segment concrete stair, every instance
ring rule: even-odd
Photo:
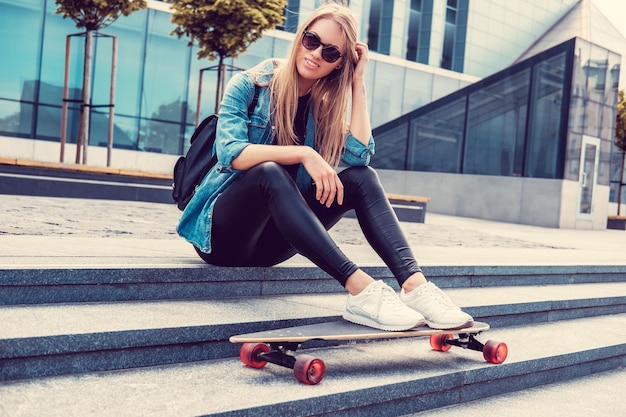
[[[297,383],[290,370],[269,364],[261,371],[244,367],[237,358],[239,346],[227,341],[234,334],[334,320],[341,316],[345,295],[336,283],[313,266],[282,266],[271,268],[225,268],[182,264],[174,267],[82,268],[3,268],[0,274],[0,415],[126,416],[133,415],[193,416],[202,415],[372,415],[403,415],[506,393],[620,368],[626,365],[626,266],[612,265],[567,266],[494,266],[424,267],[425,273],[477,320],[489,322],[493,329],[478,336],[481,341],[492,339],[507,342],[510,356],[503,365],[487,364],[480,353],[455,348],[446,353],[432,351],[426,338],[391,340],[384,343],[346,343],[329,346],[318,342],[305,345],[302,351],[322,358],[328,367],[325,379],[315,387]],[[385,267],[368,267],[367,272],[394,285]]]

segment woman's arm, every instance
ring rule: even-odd
[[[237,170],[247,170],[261,163],[271,161],[284,165],[288,165],[302,163],[306,153],[313,149],[302,146],[282,146],[258,144],[249,144],[232,162],[232,167]]]
[[[240,154],[232,161],[232,168],[239,170],[246,170],[260,163],[265,162],[272,161],[282,165],[288,165],[301,163],[309,174],[316,188],[316,199],[321,203],[329,207],[335,199],[340,206],[343,202],[343,186],[335,170],[313,149],[307,146],[283,146],[254,144],[250,144],[242,150]]]
[[[350,133],[367,147],[372,135],[371,125],[367,103],[365,80],[365,72],[369,61],[367,44],[361,42],[357,42],[356,47],[356,52],[358,59],[354,72],[352,84],[352,107],[350,123]]]

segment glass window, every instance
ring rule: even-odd
[[[583,137],[582,133],[579,133],[570,131],[568,135],[568,148],[565,158],[565,172],[563,178],[572,181],[579,181],[580,156]]]
[[[133,116],[139,116],[140,108],[140,98],[142,90],[142,75],[146,21],[149,11],[141,10],[119,19],[103,32],[118,38],[118,46],[116,80],[115,111],[116,120],[118,115]],[[96,96],[102,97],[98,90],[99,86],[94,89]],[[105,55],[110,55],[110,50],[106,50]],[[108,81],[104,89],[108,89]]]
[[[393,0],[373,0],[370,9],[370,15],[368,35],[368,45],[371,50],[384,54],[389,54],[390,48],[393,17]]]
[[[39,57],[39,44],[42,28],[42,18],[43,0],[26,0],[24,1],[0,1],[0,47],[0,74],[0,97],[17,100],[34,101],[34,89],[30,88],[26,95],[23,86],[27,83],[32,83],[38,79]],[[1,114],[0,117],[6,117]]]
[[[402,113],[405,114],[417,108],[430,102],[432,96],[433,74],[417,70],[410,69],[406,69]]]
[[[137,149],[138,139],[140,135],[138,125],[138,119],[135,117],[131,117],[115,114],[114,141],[114,147],[124,149]],[[96,136],[93,137],[94,143],[106,143],[106,130],[103,132],[96,132],[91,129],[91,134]]]
[[[452,69],[452,65],[453,55],[457,25],[456,19],[457,13],[457,5],[455,0],[448,0],[446,8],[446,14],[444,32],[443,48],[440,67],[447,69]]]
[[[460,81],[456,79],[451,78],[444,76],[437,75],[435,74],[433,78],[432,97],[433,101],[446,96],[456,91],[460,88]]]
[[[584,118],[585,122],[583,132],[588,135],[594,137],[600,137],[600,131],[602,127],[601,111],[602,111],[601,104],[598,102],[589,100],[585,104],[584,111],[585,109]]]
[[[300,8],[300,0],[289,0],[286,7],[284,8],[283,15],[286,18],[283,24],[277,26],[277,29],[292,33],[296,33],[298,26],[298,20]]]
[[[81,100],[83,77],[85,38],[83,29],[78,29],[72,19],[63,19],[60,15],[54,14],[57,7],[54,3],[48,1],[47,5],[42,53],[41,80],[39,88],[39,105],[37,109],[36,138],[47,140],[58,140],[61,133],[61,125],[65,68],[65,63],[68,35],[76,35],[69,37],[69,58],[68,98],[76,101],[68,103],[66,138],[67,143],[75,143],[78,135],[78,126],[80,118],[80,105],[77,101]],[[92,54],[95,63],[96,40],[94,35]],[[68,160],[73,158],[67,155]]]
[[[14,134],[20,136],[30,137],[32,131],[33,105],[23,102],[16,101],[0,100],[0,134]]]
[[[397,126],[387,130],[381,134],[377,134],[375,138],[377,146],[375,155],[372,158],[372,166],[376,168],[389,169],[404,170],[406,163],[407,136],[408,122],[403,122]],[[380,147],[379,144],[385,144]]]
[[[180,150],[180,140],[177,138],[181,137],[181,123],[170,123],[152,119],[142,119],[140,124],[138,145],[139,149],[149,152],[172,154],[178,154]]]
[[[470,95],[469,100],[468,126],[466,138],[465,154],[463,168],[463,173],[498,175],[508,176],[513,175],[522,176],[522,166],[530,73],[527,69],[484,88]]]
[[[256,41],[253,48],[249,48],[247,52],[241,55],[233,61],[236,67],[244,69],[249,69],[266,59],[274,57],[281,58],[286,57],[286,55],[274,55],[274,44],[275,38],[264,36]]]
[[[410,61],[417,61],[418,53],[419,39],[421,27],[421,12],[422,0],[411,0],[408,21],[408,27],[407,46],[406,59]]]
[[[37,109],[36,138],[45,140],[58,141],[60,136],[60,124],[62,113],[61,106],[40,104]],[[68,107],[67,121],[66,140],[67,143],[76,143],[76,139],[78,135],[78,129],[80,117],[79,105],[77,105]],[[94,127],[90,125],[90,131],[93,131]]]
[[[468,5],[468,0],[460,0],[456,20],[456,25],[457,25],[455,37],[455,41],[452,64],[452,71],[463,72],[464,70],[465,53],[467,38]]]
[[[605,140],[600,140],[600,148],[599,163],[598,170],[597,183],[601,185],[609,185],[611,180],[611,155],[612,145],[611,141]]]
[[[69,98],[75,100],[81,99],[85,37],[78,34],[85,32],[77,27],[71,19],[64,19],[59,15],[53,13],[57,7],[53,2],[48,2],[43,40],[41,78],[41,87],[39,97],[41,103],[62,106],[65,67],[66,41],[68,35],[76,34],[70,38],[70,51],[69,74]],[[60,120],[57,121],[60,131]]]
[[[374,51],[378,51],[378,36],[380,32],[380,22],[382,10],[382,0],[372,0],[370,10],[369,17],[369,26],[367,42],[370,50]]]
[[[92,76],[92,92],[91,96],[92,104],[96,106],[106,106],[110,104],[111,83],[113,51],[114,40],[118,39],[110,36],[99,35],[94,38],[94,48],[93,52],[94,64]],[[119,45],[119,38],[116,43]],[[118,62],[117,68],[120,67]]]
[[[150,10],[148,20],[148,28],[144,71],[141,116],[164,121],[181,122],[182,108],[184,102],[187,67],[189,49],[185,47],[187,40],[168,35],[172,28],[169,14],[162,13]]]
[[[187,122],[195,123],[195,114],[199,105],[197,104],[200,85],[200,74],[202,71],[202,85],[200,99],[200,120],[204,119],[215,112],[215,101],[217,76],[216,69],[216,62],[197,58],[198,48],[196,45],[191,48],[191,58],[189,80],[188,101],[190,110],[194,116],[194,120],[188,121]]]
[[[186,46],[186,39],[179,39],[175,36],[168,35],[172,28],[169,14],[149,9],[145,53],[145,58],[141,99],[141,119],[137,148],[146,151],[165,153],[173,150],[176,155],[180,147],[180,125],[183,121],[184,113],[188,106],[185,100],[187,96],[186,87],[189,57],[189,50]],[[155,126],[163,127],[159,131]],[[116,145],[122,145],[116,140]]]
[[[564,86],[565,70],[565,52],[555,57],[536,64],[533,68],[531,91],[531,107],[529,113],[529,124],[526,172],[524,176],[540,178],[563,178],[563,173],[558,171],[559,162],[563,159],[560,149],[561,127],[561,112]]]
[[[465,122],[466,95],[441,106],[437,109],[422,115],[412,120],[410,128],[410,136],[407,165],[409,170],[454,173],[460,172],[459,162],[462,149],[462,141]]]
[[[582,64],[587,80],[587,87],[590,100],[600,102],[604,101],[604,93],[606,88],[608,72],[608,51],[595,45],[591,45],[591,54],[588,60]]]
[[[373,95],[372,122],[373,125],[378,125],[387,121],[392,120],[402,115],[402,110],[404,75],[404,68],[394,65],[378,62],[376,66],[376,75]]]
[[[618,88],[620,73],[620,66],[621,58],[620,56],[610,52],[608,52],[608,80],[606,84],[605,97],[605,104],[610,105],[614,105],[617,101]]]
[[[417,62],[428,64],[429,62],[430,46],[433,16],[433,1],[427,1],[421,3],[422,9],[420,24],[420,33],[418,38],[419,42],[417,60]]]

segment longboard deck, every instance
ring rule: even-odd
[[[425,326],[405,331],[384,331],[344,321],[331,322],[285,328],[231,336],[229,340],[233,343],[301,343],[311,340],[339,341],[363,339],[384,339],[427,336],[438,334],[460,334],[475,334],[487,330],[491,327],[485,322],[475,322],[473,326],[460,329],[437,330]]]

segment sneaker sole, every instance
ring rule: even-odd
[[[455,324],[443,324],[432,322],[428,320],[426,320],[426,325],[429,327],[433,329],[442,330],[454,330],[466,328],[471,327],[473,326],[474,322],[473,320],[469,321],[469,320],[463,323],[457,325]]]
[[[352,323],[361,325],[385,331],[405,331],[410,330],[417,327],[423,326],[425,324],[424,320],[413,325],[384,325],[377,322],[371,319],[368,319],[365,317],[345,313],[343,316],[344,319]]]

